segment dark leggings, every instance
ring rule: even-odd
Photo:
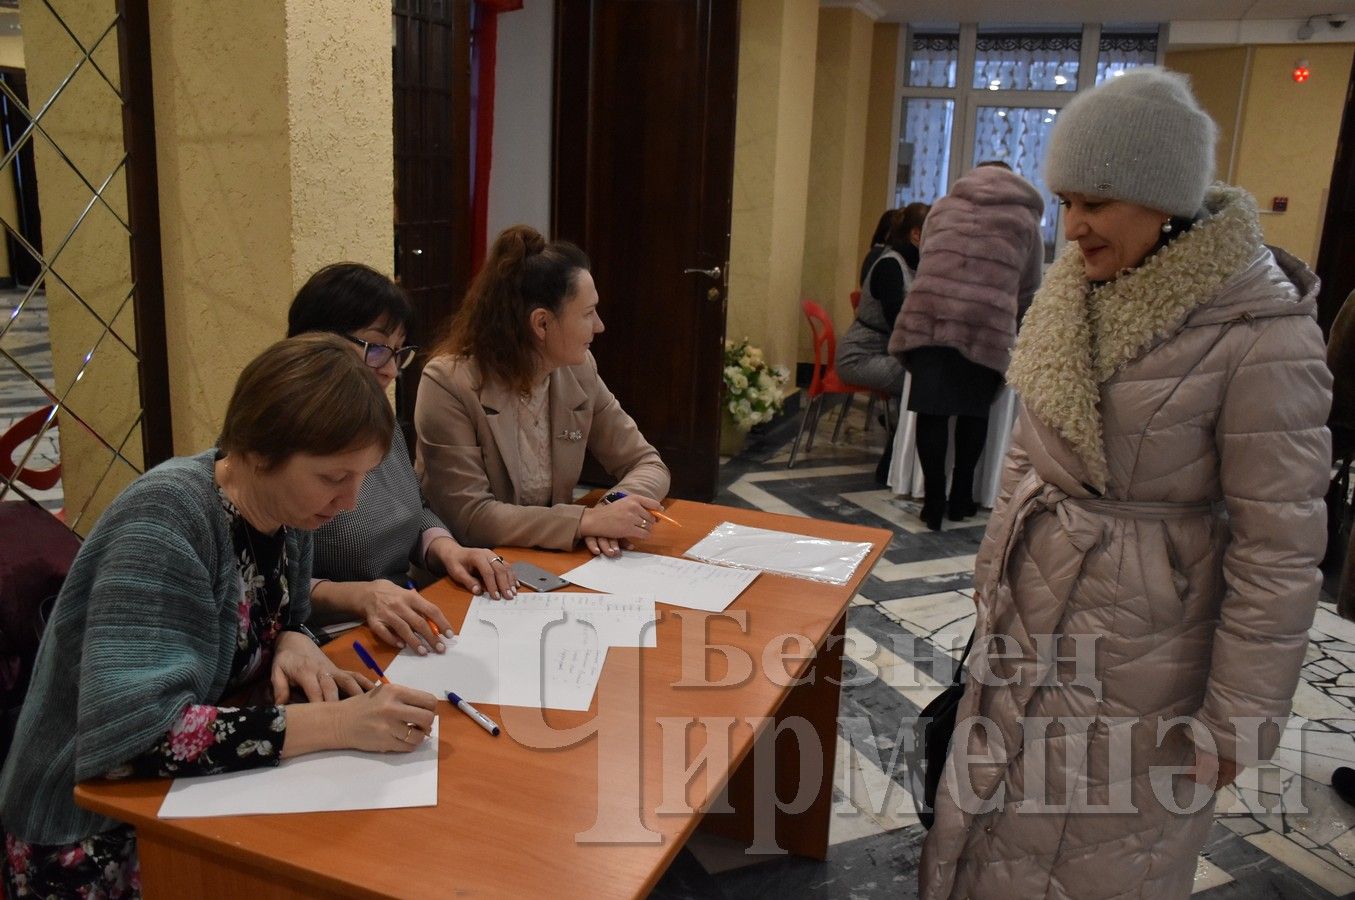
[[[946,501],[946,473],[945,468],[948,446],[948,425],[949,417],[918,413],[916,429],[916,446],[924,476],[925,503],[933,509]],[[956,416],[954,465],[950,496],[952,500],[967,503],[972,501],[974,473],[985,444],[988,425],[988,417]]]

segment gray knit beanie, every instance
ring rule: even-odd
[[[1200,208],[1208,185],[1212,181],[1217,127],[1198,104],[1184,76],[1155,67],[1134,68],[1074,98],[1061,112],[1052,131],[1044,169],[1044,181],[1053,193],[1070,192],[1127,201],[1182,217],[1192,217]]]

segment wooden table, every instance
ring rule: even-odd
[[[847,585],[837,586],[763,573],[723,614],[658,605],[657,649],[610,648],[592,708],[586,713],[480,705],[505,728],[497,739],[442,702],[437,807],[305,814],[161,820],[156,816],[170,781],[88,781],[75,789],[78,804],[137,827],[144,895],[148,898],[228,896],[255,899],[288,896],[445,897],[450,895],[634,897],[648,892],[697,825],[770,851],[772,843],[790,852],[823,859],[827,854],[845,610],[850,600],[889,542],[888,531],[676,500],[669,510],[684,528],[659,523],[644,550],[677,556],[723,521],[872,544],[872,551]],[[561,574],[586,559],[586,552],[560,553],[512,548],[500,552]],[[425,592],[458,625],[469,603],[469,595],[445,581]],[[340,664],[359,670],[349,639],[325,648]],[[385,664],[395,654],[378,644],[377,658]],[[774,808],[771,787],[791,811]],[[772,723],[791,723],[773,739]],[[372,646],[365,629],[352,633]],[[692,766],[709,749],[704,766]]]

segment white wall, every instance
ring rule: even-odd
[[[551,145],[553,62],[553,0],[526,0],[522,9],[499,15],[496,69],[494,138],[487,215],[487,243],[491,244],[497,234],[508,226],[524,222],[548,234],[550,221]]]

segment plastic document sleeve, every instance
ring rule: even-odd
[[[701,561],[797,577],[829,584],[846,584],[871,550],[871,544],[864,542],[844,542],[723,522],[685,552],[684,556]]]

